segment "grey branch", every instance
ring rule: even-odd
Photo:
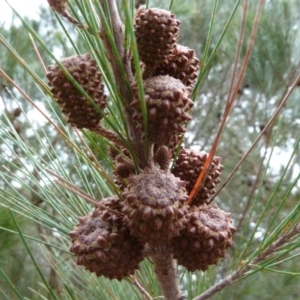
[[[208,299],[226,287],[234,283],[241,278],[246,275],[246,273],[252,269],[259,267],[258,265],[273,254],[277,252],[280,248],[280,247],[289,242],[297,235],[299,235],[300,231],[300,222],[289,232],[279,237],[262,252],[258,255],[245,266],[240,269],[233,272],[233,273],[226,277],[218,283],[213,286],[200,295],[192,300],[203,300]]]
[[[164,296],[165,300],[178,300],[182,299],[182,296],[179,283],[176,262],[173,258],[173,256],[167,249],[163,249],[157,253],[152,255],[152,259],[154,266],[156,274],[158,280]]]

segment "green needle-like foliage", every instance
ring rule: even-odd
[[[0,299],[108,299],[164,299],[172,299],[165,293],[167,273],[161,274],[156,258],[159,251],[173,260],[174,244],[171,237],[165,244],[154,245],[155,239],[143,246],[144,259],[137,270],[120,281],[99,276],[76,264],[78,253],[71,246],[75,244],[71,237],[85,221],[79,218],[88,215],[96,206],[101,212],[101,199],[114,196],[125,206],[139,193],[132,186],[148,186],[144,181],[145,170],[152,169],[147,180],[152,184],[151,174],[169,173],[161,162],[152,165],[154,154],[161,145],[153,139],[153,112],[148,110],[149,92],[145,83],[155,72],[155,67],[143,63],[136,33],[136,8],[141,4],[171,11],[181,23],[178,43],[194,50],[200,61],[196,80],[190,95],[194,105],[191,121],[183,126],[188,130],[171,149],[174,169],[182,148],[210,152],[217,145],[215,155],[221,157],[224,168],[215,191],[209,197],[221,209],[231,213],[236,232],[233,237],[233,246],[227,249],[225,257],[204,270],[193,272],[180,265],[174,274],[178,276],[182,299],[289,299],[299,299],[300,206],[299,201],[300,157],[299,142],[300,110],[298,105],[300,93],[299,26],[298,14],[299,0],[263,1],[155,1],[122,1],[46,0],[39,21],[32,21],[24,17],[17,7],[13,10],[21,25],[2,26],[0,36],[0,107]],[[71,127],[46,75],[48,65],[58,65],[86,105],[99,114],[101,121],[96,127],[81,129]],[[107,104],[103,111],[69,68],[62,63],[62,59],[89,53],[102,77]],[[140,222],[133,206],[116,213],[126,215],[131,234],[135,235],[134,224]],[[118,178],[116,156],[132,173],[124,179]],[[144,227],[144,234],[135,236],[140,241],[149,238],[152,230]],[[54,4],[66,2],[67,10],[62,13]],[[122,26],[116,23],[118,19],[111,5],[115,2]],[[199,253],[195,252],[189,259],[196,262]],[[178,253],[187,253],[190,249],[184,247]],[[165,128],[161,126],[157,132],[158,137]],[[135,127],[138,119],[141,127]],[[221,122],[226,119],[224,128]]]

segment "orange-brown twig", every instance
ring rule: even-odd
[[[248,1],[245,1],[244,6],[244,12],[242,24],[240,34],[238,41],[237,50],[234,62],[234,68],[231,80],[230,92],[227,100],[225,109],[222,120],[211,150],[202,170],[199,175],[189,196],[189,201],[188,199],[187,204],[191,204],[195,196],[201,189],[204,183],[217,148],[220,138],[222,132],[225,126],[227,118],[228,117],[237,94],[241,83],[243,79],[246,68],[249,60],[252,48],[256,34],[263,2],[261,2],[258,8],[254,23],[254,26],[252,30],[244,60],[242,65],[241,70],[236,83],[234,87],[234,84],[241,47],[241,40],[243,39],[245,26],[246,22],[245,22],[248,9]]]

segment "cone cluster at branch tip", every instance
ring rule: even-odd
[[[104,114],[104,110],[107,105],[106,95],[104,93],[104,86],[102,82],[102,76],[98,69],[96,61],[91,58],[89,54],[67,57],[60,62],[66,70],[64,70],[58,65],[53,65],[49,66],[47,75],[53,96],[57,99],[57,102],[61,108],[62,112],[66,115],[68,123],[77,128],[83,128],[92,129],[96,127]],[[71,81],[67,76],[66,71],[71,75],[91,99],[89,99],[83,95],[77,87]]]
[[[137,166],[133,162],[130,152],[124,145],[115,145],[108,151],[114,166],[113,172],[115,183],[121,191],[120,196],[101,199],[101,207],[96,208],[89,214],[80,218],[78,223],[70,234],[72,245],[70,250],[77,258],[77,263],[96,275],[119,280],[134,273],[144,256],[143,248],[147,245],[154,249],[168,248],[181,266],[186,267],[188,271],[205,270],[225,256],[225,250],[233,245],[232,236],[235,231],[230,214],[223,211],[215,205],[208,205],[209,200],[215,193],[215,187],[220,181],[220,174],[223,168],[220,157],[214,157],[205,180],[191,205],[186,204],[189,196],[208,157],[208,153],[181,148],[177,158],[176,152],[182,136],[186,131],[187,122],[192,118],[190,114],[193,107],[191,96],[199,68],[199,60],[195,55],[195,51],[177,43],[180,23],[171,12],[155,8],[148,9],[142,8],[137,11],[134,21],[134,27],[140,60],[142,66],[145,107],[147,112],[147,132],[145,132],[141,101],[137,83],[132,84],[132,98],[129,107],[131,126],[143,141],[147,138],[151,149],[151,162],[145,167]],[[90,97],[94,105],[80,91],[72,82],[61,67],[57,65],[49,66],[47,75],[51,91],[62,111],[67,117],[68,123],[78,128],[96,129],[103,116],[107,103],[101,76],[95,60],[86,54],[67,58],[60,61],[63,66]],[[47,0],[55,10],[62,10],[64,1]],[[169,168],[173,160],[173,169]]]

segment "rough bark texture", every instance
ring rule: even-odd
[[[173,258],[172,254],[168,253],[165,249],[157,253],[152,255],[152,259],[154,266],[157,278],[165,298],[165,300],[179,300],[183,299],[182,296],[179,284],[176,261]]]

